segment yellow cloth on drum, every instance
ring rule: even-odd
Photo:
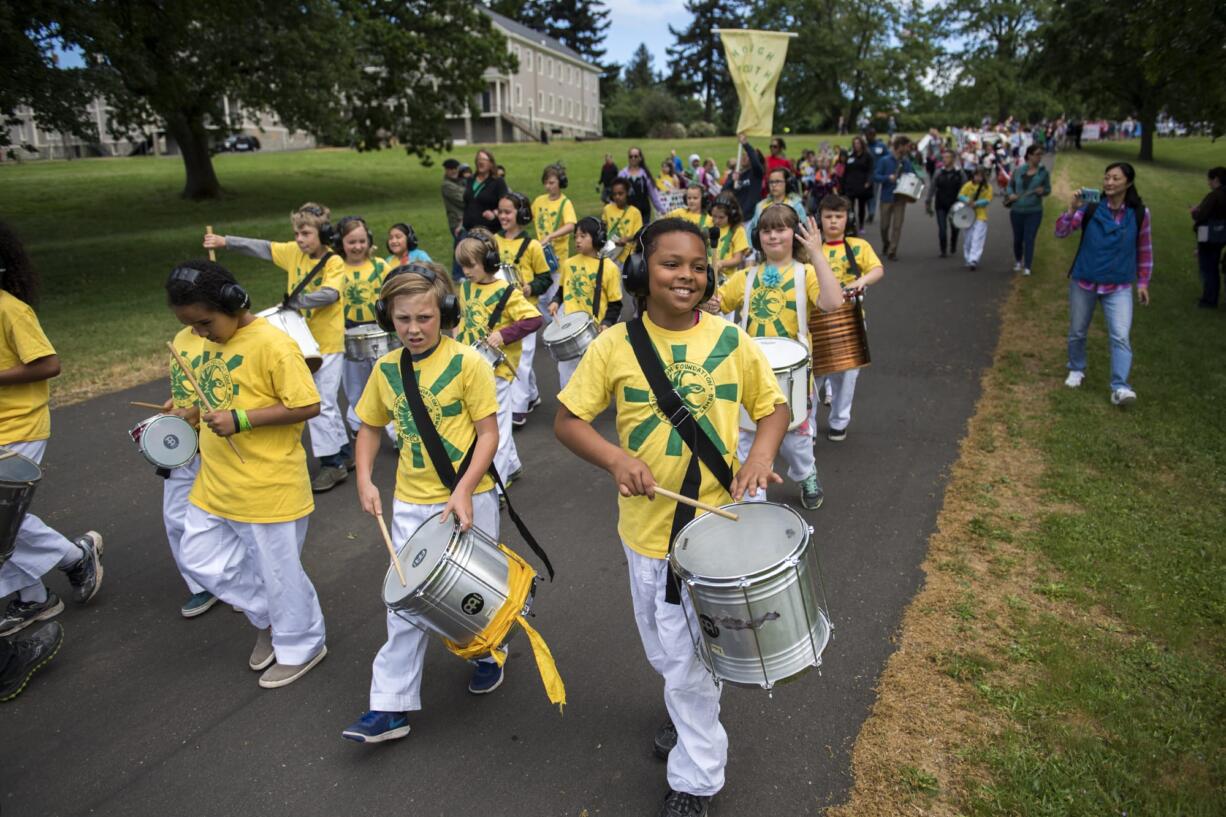
[[[550,650],[543,638],[524,618],[521,612],[536,573],[523,559],[500,543],[498,548],[508,557],[507,600],[490,621],[484,630],[464,647],[444,638],[445,645],[452,653],[465,660],[472,660],[488,654],[501,666],[505,661],[505,656],[498,648],[506,639],[513,625],[518,624],[528,637],[546,693],[551,703],[558,705],[561,712],[566,702],[565,688]]]

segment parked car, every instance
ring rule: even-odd
[[[244,134],[237,134],[226,137],[218,147],[218,152],[250,152],[259,150],[261,146],[257,137]]]

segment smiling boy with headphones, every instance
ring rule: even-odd
[[[617,323],[622,309],[622,293],[620,283],[620,271],[612,260],[599,257],[598,250],[605,244],[605,229],[602,220],[589,216],[579,220],[575,233],[576,254],[561,262],[561,278],[558,290],[549,306],[549,314],[555,317],[560,309],[565,314],[580,312],[588,314],[597,324],[600,333]],[[557,361],[560,388],[564,388],[580,362],[581,358]]]

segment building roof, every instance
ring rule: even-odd
[[[560,53],[570,58],[583,63],[598,72],[600,68],[555,38],[524,25],[494,11],[482,4],[477,7],[497,25],[536,44]]]

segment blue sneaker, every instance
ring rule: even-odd
[[[492,661],[478,661],[475,666],[468,688],[469,692],[476,695],[487,694],[497,689],[503,681],[504,677],[503,667]]]
[[[406,712],[367,711],[353,724],[342,732],[342,738],[363,743],[377,743],[401,738],[409,734],[410,730]]]
[[[206,612],[214,606],[218,601],[217,597],[207,591],[202,591],[193,595],[181,606],[181,615],[185,618],[190,618],[198,616]]]

